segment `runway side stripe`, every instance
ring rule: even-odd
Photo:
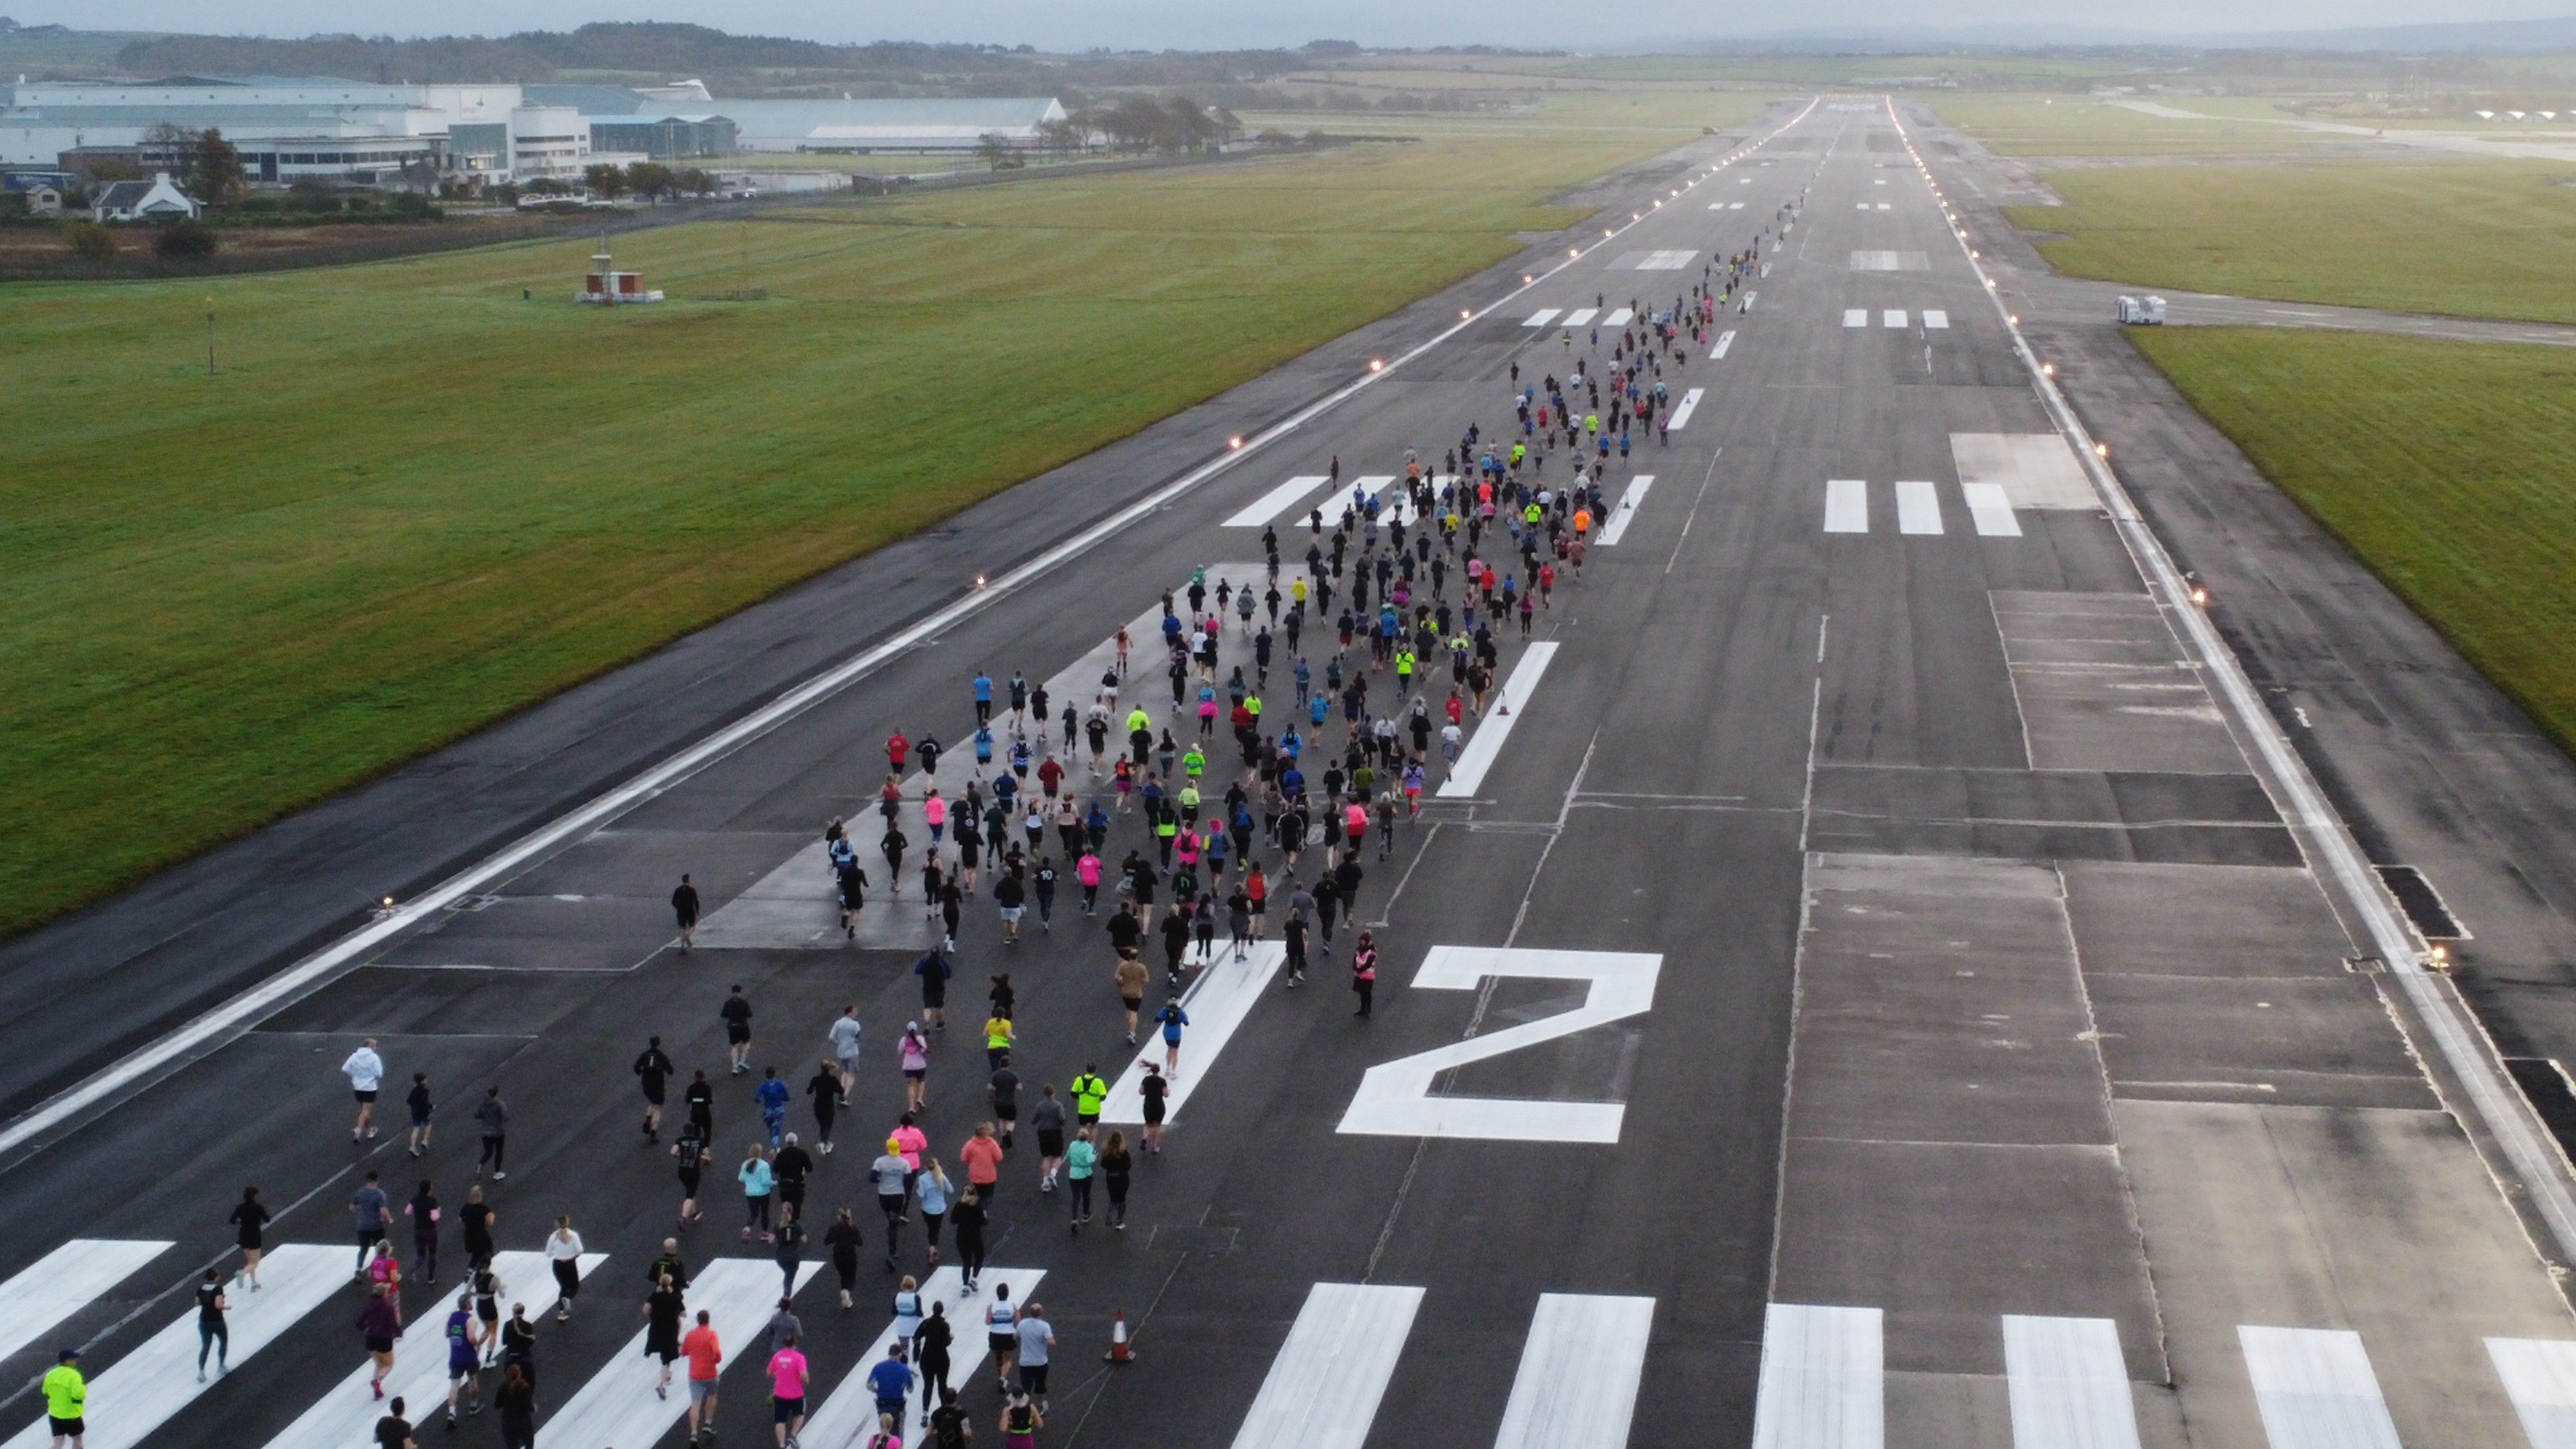
[[[396,1342],[395,1374],[385,1382],[385,1398],[405,1397],[411,1420],[426,1427],[436,1405],[444,1400],[448,1382],[446,1328],[455,1300],[452,1294],[431,1298]],[[366,1443],[386,1408],[370,1391],[372,1367],[364,1360],[285,1430],[270,1440],[266,1449],[341,1449]],[[553,1311],[560,1292],[542,1251],[513,1251],[496,1254],[492,1265],[501,1286],[501,1301],[526,1303],[532,1319]],[[608,1255],[583,1254],[579,1274],[587,1280]]]
[[[1701,388],[1688,389],[1674,411],[1667,426],[1669,430],[1678,431],[1684,428],[1704,395],[1705,389]]]
[[[1361,1449],[1409,1333],[1424,1292],[1421,1287],[1316,1283],[1313,1287],[1232,1443],[1233,1449]]]
[[[1524,327],[1544,327],[1559,315],[1559,309],[1551,308],[1543,308],[1531,315],[1524,323]]]
[[[1634,517],[1638,508],[1654,482],[1654,475],[1642,474],[1634,477],[1621,497],[1599,538],[1599,545],[1606,547],[1618,544]]]
[[[1977,533],[1984,536],[2003,537],[2018,537],[2022,534],[2006,491],[2000,484],[1988,482],[1962,484],[1962,492]]]
[[[2240,1344],[2271,1449],[2402,1449],[2359,1334],[2351,1331],[2239,1326]]]
[[[0,1285],[0,1360],[15,1354],[173,1246],[168,1241],[76,1239],[59,1246]]]
[[[1212,1065],[1255,1006],[1285,959],[1284,944],[1256,941],[1238,963],[1230,947],[1220,942],[1216,960],[1201,971],[1184,993],[1182,1004],[1189,1021],[1183,1033],[1181,1072],[1167,1085],[1166,1120],[1175,1120],[1188,1099],[1204,1081]],[[1141,1045],[1113,1085],[1102,1106],[1102,1122],[1124,1125],[1143,1123],[1142,1083],[1148,1061],[1161,1066],[1167,1053],[1158,1031],[1147,1018],[1138,1024]],[[1160,1002],[1150,997],[1140,1018],[1160,1008]]]
[[[2140,1449],[2134,1407],[2115,1322],[2110,1319],[2006,1315],[2002,1324],[2014,1449]]]
[[[1824,529],[1828,533],[1866,533],[1868,529],[1867,484],[1862,480],[1828,480]]]
[[[1773,1304],[1768,1305],[1760,1363],[1753,1438],[1754,1449],[1884,1449],[1884,1383],[1881,1309],[1875,1308]]]
[[[1307,497],[1329,480],[1325,475],[1301,475],[1290,479],[1266,493],[1254,503],[1224,521],[1226,527],[1259,527],[1275,518],[1285,509]]]
[[[1652,1327],[1655,1299],[1636,1296],[1543,1294],[1538,1301],[1494,1449],[1554,1449],[1581,1444],[1616,1449],[1627,1444]]]
[[[540,1423],[540,1443],[570,1445],[652,1445],[684,1415],[688,1394],[675,1373],[676,1393],[661,1399],[654,1392],[660,1364],[646,1355],[646,1333],[639,1331],[553,1415]],[[757,1368],[767,1365],[767,1343],[763,1330],[781,1294],[781,1270],[768,1259],[720,1258],[701,1268],[685,1296],[692,1325],[697,1311],[708,1311],[723,1350],[723,1367],[729,1367],[749,1351]],[[821,1266],[810,1261],[801,1265],[795,1282],[800,1289]],[[757,1393],[766,1398],[766,1383]]]
[[[943,1305],[953,1328],[948,1381],[963,1396],[991,1351],[983,1317],[998,1287],[1008,1286],[1013,1305],[1025,1305],[1046,1273],[1041,1269],[987,1267],[974,1294],[962,1293],[962,1272],[954,1265],[937,1269],[919,1287],[925,1316],[933,1303]],[[876,1431],[878,1414],[868,1374],[884,1358],[897,1337],[892,1319],[818,1407],[812,1407],[799,1440],[818,1446],[863,1446]],[[907,1443],[917,1442],[922,1388],[916,1383],[906,1421],[898,1424],[898,1435]],[[864,1289],[891,1304],[893,1289],[871,1275]],[[908,1354],[908,1359],[918,1373],[918,1359]]]
[[[127,1449],[147,1441],[161,1426],[213,1386],[196,1382],[197,1312],[192,1301],[174,1320],[123,1358],[89,1377],[86,1444],[92,1449]],[[262,1265],[263,1291],[235,1295],[228,1319],[230,1362],[236,1369],[350,1284],[355,1261],[354,1245],[282,1245],[267,1252]],[[28,1402],[36,1420],[8,1442],[7,1449],[40,1449],[52,1442],[39,1401]]]
[[[1436,792],[1442,798],[1468,797],[1475,794],[1526,707],[1558,646],[1555,641],[1532,642],[1504,682],[1496,708],[1481,721],[1466,744],[1455,767]]]
[[[2485,1345],[2533,1449],[2576,1449],[2576,1342],[2501,1338],[2486,1338]]]
[[[1899,533],[1911,535],[1938,535],[1944,532],[1937,492],[1932,482],[1920,480],[1905,480],[1894,483]]]

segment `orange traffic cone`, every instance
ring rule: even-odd
[[[1128,1328],[1121,1308],[1114,1317],[1112,1343],[1103,1361],[1113,1364],[1127,1364],[1136,1361],[1132,1348]]]

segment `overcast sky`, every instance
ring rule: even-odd
[[[843,41],[886,39],[1028,43],[1047,49],[1263,47],[1334,37],[1390,47],[1477,43],[1575,49],[1797,31],[1881,27],[2028,25],[2176,32],[2236,31],[2546,18],[2576,12],[2571,0],[2357,0],[1953,0],[1934,12],[1911,0],[1717,0],[1649,7],[1568,5],[1556,0],[1068,0],[952,0],[936,6],[863,6],[820,0],[666,0],[647,4],[601,0],[302,0],[0,0],[0,10],[25,23],[58,22],[86,29],[166,30],[292,36],[318,32],[411,35],[566,29],[591,20],[691,20],[732,31]]]

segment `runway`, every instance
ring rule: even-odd
[[[116,1371],[195,1341],[186,1286],[232,1242],[224,1215],[250,1182],[281,1212],[270,1240],[348,1253],[356,1173],[462,1202],[477,1159],[471,1105],[496,1083],[511,1105],[510,1178],[489,1184],[502,1248],[528,1254],[563,1212],[598,1256],[570,1322],[541,1324],[541,1443],[678,1443],[637,1352],[645,1276],[680,1200],[669,1157],[642,1144],[633,1061],[649,1036],[715,1082],[715,1171],[683,1250],[728,1330],[723,1439],[766,1443],[764,1307],[782,1271],[740,1225],[730,1166],[760,1129],[716,1012],[734,982],[753,1000],[754,1057],[802,1090],[845,1003],[864,1021],[860,1084],[808,1196],[864,1223],[858,1307],[840,1312],[828,1266],[796,1292],[820,1404],[853,1423],[894,1292],[864,1171],[904,1100],[892,1044],[922,1006],[913,964],[932,934],[915,877],[879,886],[846,945],[815,853],[827,819],[853,819],[867,866],[889,733],[943,739],[942,783],[972,772],[970,678],[1025,676],[1065,703],[1135,636],[1120,699],[1188,737],[1159,668],[1162,591],[1261,576],[1259,531],[1276,529],[1289,573],[1344,498],[1397,496],[1404,463],[1510,427],[1513,379],[1604,367],[1621,333],[1757,242],[1761,261],[1684,363],[1659,357],[1675,426],[1605,463],[1603,536],[1528,631],[1501,628],[1498,700],[1381,855],[1372,836],[1351,918],[1293,989],[1271,939],[1194,975],[1166,1152],[1138,1163],[1128,1226],[1072,1228],[1023,1131],[993,1213],[992,1262],[1041,1300],[1058,1340],[1045,1442],[1346,1446],[1692,1441],[1788,1448],[2560,1443],[2576,1326],[2393,989],[2238,713],[2062,437],[1886,103],[1800,99],[1673,154],[1598,218],[1307,359],[374,786],[14,945],[0,1084],[24,1139],[0,1178],[0,1341],[12,1386],[84,1343],[102,1440],[149,1411],[154,1445],[258,1444],[352,1415],[355,1293],[336,1289],[275,1323],[230,1377],[136,1393]],[[947,1169],[988,1106],[981,1029],[989,974],[1011,973],[1024,1097],[1094,1067],[1116,1083],[1103,1125],[1132,1124],[1151,1040],[1125,1042],[1105,933],[1068,882],[1008,946],[986,895],[968,901],[923,1121]],[[340,1060],[370,1036],[389,1064],[382,1139],[353,1151]],[[427,1156],[402,1155],[400,1089],[422,1071],[441,1106]],[[184,1024],[326,957],[330,963],[182,1051]],[[676,951],[666,896],[688,870],[710,910],[697,950]],[[1353,927],[1382,949],[1371,1017],[1345,988]],[[116,1087],[36,1130],[29,1115],[123,1063]],[[957,1274],[934,1275],[914,1226],[902,1262],[956,1306]],[[438,903],[358,937],[378,896]],[[989,1439],[998,1400],[970,1365],[965,1399]],[[1075,792],[1110,798],[1049,720]],[[404,1303],[444,1317],[454,1274]],[[1103,856],[1151,846],[1127,813]],[[1300,650],[1321,670],[1333,631],[1313,622]],[[1295,715],[1283,656],[1264,697]],[[1102,1363],[1122,1318],[1138,1361]]]

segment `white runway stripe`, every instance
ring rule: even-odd
[[[2313,1330],[2239,1325],[2240,1344],[2271,1449],[2402,1449],[2359,1334],[2346,1330]]]
[[[1891,204],[1882,202],[1876,204],[1875,210],[1880,211],[1888,211],[1892,209]]]
[[[1767,1309],[1759,1371],[1753,1449],[1884,1449],[1884,1394],[1882,1314],[1879,1308],[1815,1306],[1773,1303]]]
[[[1940,535],[1943,530],[1937,491],[1931,481],[1907,480],[1894,483],[1897,508],[1899,534]]]
[[[642,1446],[657,1443],[684,1414],[687,1402],[683,1368],[675,1372],[675,1392],[667,1399],[655,1396],[660,1363],[646,1354],[646,1333],[639,1331],[553,1415],[540,1423],[539,1442],[554,1445]],[[701,1268],[686,1294],[690,1325],[700,1310],[709,1312],[728,1368],[748,1352],[757,1372],[766,1368],[768,1349],[764,1328],[781,1294],[782,1273],[770,1259],[720,1257]],[[801,1264],[796,1282],[800,1289],[821,1266],[811,1261]],[[768,1395],[764,1379],[755,1396]]]
[[[1569,327],[1580,327],[1590,323],[1597,313],[1598,308],[1584,307],[1572,310],[1565,316],[1565,324]]]
[[[1892,329],[1902,329],[1908,326],[1908,312],[1900,309],[1884,309],[1882,318],[1883,326]]]
[[[2520,1339],[2490,1338],[2484,1340],[2492,1361],[2521,1422],[2532,1449],[2576,1449],[2576,1342]]]
[[[1185,1103],[1204,1079],[1220,1053],[1257,1004],[1286,957],[1283,944],[1259,941],[1250,946],[1243,961],[1237,962],[1229,945],[1221,941],[1215,962],[1203,969],[1184,994],[1183,1008],[1189,1019],[1183,1033],[1181,1071],[1167,1086],[1166,1121],[1176,1120]],[[1116,1080],[1102,1110],[1102,1122],[1123,1125],[1143,1123],[1142,1085],[1148,1061],[1160,1067],[1166,1055],[1159,1031],[1149,1020],[1139,1021],[1140,1048]],[[1149,998],[1141,1017],[1161,1008],[1159,1002]]]
[[[1224,526],[1256,528],[1270,522],[1291,506],[1305,499],[1329,480],[1326,475],[1301,475],[1290,479],[1266,493],[1258,500],[1225,520]]]
[[[1634,312],[1625,306],[1613,310],[1603,318],[1603,325],[1607,327],[1624,327],[1635,317]]]
[[[424,1304],[396,1342],[395,1371],[385,1384],[385,1398],[405,1397],[412,1422],[425,1427],[444,1399],[448,1385],[446,1327],[455,1303],[454,1295],[442,1295]],[[370,1393],[371,1366],[363,1361],[283,1432],[269,1441],[266,1449],[340,1449],[365,1444],[386,1407]],[[525,1302],[533,1320],[553,1311],[560,1294],[544,1254],[538,1250],[496,1253],[492,1265],[502,1287],[501,1302]],[[607,1254],[584,1254],[580,1261],[581,1276],[587,1281]],[[486,1379],[487,1394],[495,1381]]]
[[[1478,723],[1450,774],[1436,792],[1440,798],[1472,797],[1495,761],[1517,720],[1524,712],[1558,645],[1551,640],[1530,644],[1503,684],[1495,710]]]
[[[1686,426],[1706,391],[1701,388],[1692,388],[1687,390],[1679,403],[1675,408],[1667,426],[1672,432],[1681,430]]]
[[[1864,308],[1845,309],[1843,316],[1843,325],[1847,328],[1865,328],[1868,324],[1868,310]]]
[[[1963,483],[1962,491],[1976,531],[1980,536],[2001,537],[2019,537],[2022,533],[2005,490],[2001,485],[1989,482]]]
[[[1870,210],[1870,203],[1866,202],[1856,203],[1856,209],[1864,212]]]
[[[1739,201],[1731,204],[1729,209],[1745,209],[1745,203]]]
[[[1554,308],[1543,308],[1531,315],[1523,325],[1529,327],[1544,327],[1559,315],[1559,310]]]
[[[1730,330],[1720,334],[1716,342],[1712,356],[1717,359],[1725,358],[1736,335],[1734,331]]]
[[[0,1285],[0,1360],[25,1348],[88,1303],[102,1295],[172,1246],[167,1241],[76,1239],[59,1246]]]
[[[1314,1285],[1232,1443],[1233,1449],[1361,1449],[1409,1333],[1424,1292],[1420,1287],[1318,1283]]]
[[[1572,1445],[1625,1446],[1628,1442],[1655,1309],[1653,1297],[1543,1294],[1537,1304],[1494,1449],[1558,1449]]]
[[[196,1309],[192,1300],[176,1319],[120,1360],[89,1376],[86,1444],[92,1449],[129,1449],[148,1440],[155,1431],[213,1386],[196,1382],[195,1360],[199,1347]],[[237,1369],[312,1311],[349,1287],[356,1259],[354,1245],[295,1245],[273,1247],[262,1260],[262,1291],[234,1293],[228,1319],[230,1362]],[[40,1449],[51,1442],[40,1401],[27,1402],[36,1420],[8,1442],[7,1449]],[[351,1330],[345,1346],[354,1353],[358,1344]],[[346,1303],[353,1318],[357,1302],[353,1295]]]
[[[1945,310],[1931,309],[1921,313],[1923,327],[1929,330],[1946,330],[1949,326],[1949,320]]]
[[[961,1296],[962,1273],[953,1265],[939,1268],[921,1283],[920,1292],[925,1316],[933,1303],[943,1304],[953,1329],[948,1382],[963,1396],[991,1351],[983,1320],[997,1287],[1008,1286],[1012,1304],[1025,1305],[1046,1274],[1040,1269],[987,1267],[975,1293]],[[876,1432],[878,1413],[868,1374],[885,1357],[896,1336],[892,1319],[819,1406],[810,1400],[816,1390],[809,1388],[809,1417],[799,1440],[818,1446],[862,1446]],[[899,1437],[908,1443],[915,1442],[922,1401],[920,1385],[915,1386],[905,1422],[897,1424]],[[894,1289],[870,1279],[866,1290],[880,1294],[890,1306]]]
[[[1658,250],[1647,253],[1635,266],[1640,270],[1684,270],[1698,254],[1695,250]]]
[[[1867,484],[1862,480],[1828,480],[1824,531],[1830,533],[1866,533],[1868,529]]]
[[[2110,1319],[2006,1315],[2002,1324],[2014,1449],[2140,1449],[2134,1407],[2115,1323]]]
[[[1638,508],[1654,482],[1654,475],[1642,474],[1634,477],[1619,499],[1598,539],[1600,545],[1605,547],[1617,545],[1635,517]]]

